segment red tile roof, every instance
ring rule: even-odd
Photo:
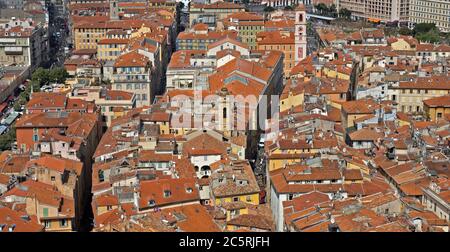
[[[422,102],[428,107],[441,107],[450,108],[450,95],[444,95],[446,96],[437,97],[425,100]]]
[[[9,232],[10,229],[12,233],[13,232],[44,232],[44,227],[36,222],[38,221],[32,219],[28,220],[23,219],[22,216],[28,216],[24,213],[14,211],[6,207],[0,207],[0,224],[4,225],[0,231],[1,232]]]
[[[160,179],[149,181],[141,181],[139,187],[138,192],[140,193],[139,204],[139,208],[142,209],[157,207],[163,207],[177,204],[200,201],[198,200],[200,199],[198,190],[195,184],[195,179],[189,179]],[[165,196],[165,191],[170,192],[170,196]],[[154,205],[150,204],[154,202]]]
[[[121,55],[115,60],[114,67],[144,67],[148,66],[150,62],[149,59],[145,56],[141,54],[136,51],[132,51]]]

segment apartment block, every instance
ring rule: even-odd
[[[408,14],[409,0],[337,0],[337,10],[346,9],[352,12],[352,19],[367,19],[372,21],[389,22],[397,21],[404,22],[408,22]]]
[[[409,22],[411,22],[411,25],[419,23],[435,23],[438,28],[443,32],[450,32],[450,1],[440,0],[410,0],[409,6],[410,4]]]
[[[12,18],[9,22],[0,24],[0,65],[9,65],[30,66],[32,70],[47,60],[49,47],[47,30],[41,23],[37,24],[32,19],[20,19]]]

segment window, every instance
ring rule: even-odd
[[[60,221],[60,227],[67,227],[68,225],[68,224],[67,220],[63,219],[61,220]]]
[[[110,210],[112,210],[112,206],[110,205],[108,205],[107,208],[108,212]]]
[[[34,142],[38,142],[39,138],[38,135],[33,135],[33,140]]]
[[[171,196],[171,191],[169,190],[164,190],[164,197],[166,197],[166,198]]]
[[[252,201],[251,196],[246,196],[246,200],[247,202],[251,202]]]
[[[239,198],[237,197],[233,197],[233,202],[235,202],[239,201]]]
[[[104,180],[104,174],[103,170],[99,170],[98,173],[99,182],[103,182]]]
[[[45,228],[50,228],[51,224],[50,221],[46,220],[44,222]]]
[[[51,176],[51,181],[55,181],[55,176]]]

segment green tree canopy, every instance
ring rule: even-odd
[[[50,80],[49,71],[48,69],[45,69],[41,67],[40,67],[34,71],[31,77],[31,79],[32,81],[38,83],[40,87],[41,86],[48,84]]]
[[[339,11],[339,16],[345,19],[349,20],[351,17],[351,11],[347,10],[349,9],[344,8]]]
[[[416,24],[413,31],[414,31],[414,34],[417,34],[426,33],[432,30],[437,30],[436,24],[434,23],[419,23],[417,24]]]
[[[49,71],[49,78],[50,82],[63,83],[64,83],[68,76],[69,76],[66,70],[62,67],[58,67]]]
[[[439,32],[435,31],[436,30],[431,30],[431,31],[424,33],[420,33],[416,35],[416,37],[419,41],[424,42],[435,43],[439,42],[441,38],[440,37]]]
[[[399,30],[399,34],[404,35],[413,35],[413,31],[406,27],[401,27]]]
[[[14,141],[16,141],[16,133],[15,126],[14,123],[6,134],[0,135],[0,151],[9,150],[11,149],[11,146]]]
[[[270,6],[268,6],[264,8],[264,12],[273,12],[275,9],[272,7]]]

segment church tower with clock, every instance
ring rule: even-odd
[[[306,10],[304,4],[300,4],[296,7],[295,12],[295,64],[296,64],[300,61],[306,57],[307,49],[307,44],[306,23]]]

